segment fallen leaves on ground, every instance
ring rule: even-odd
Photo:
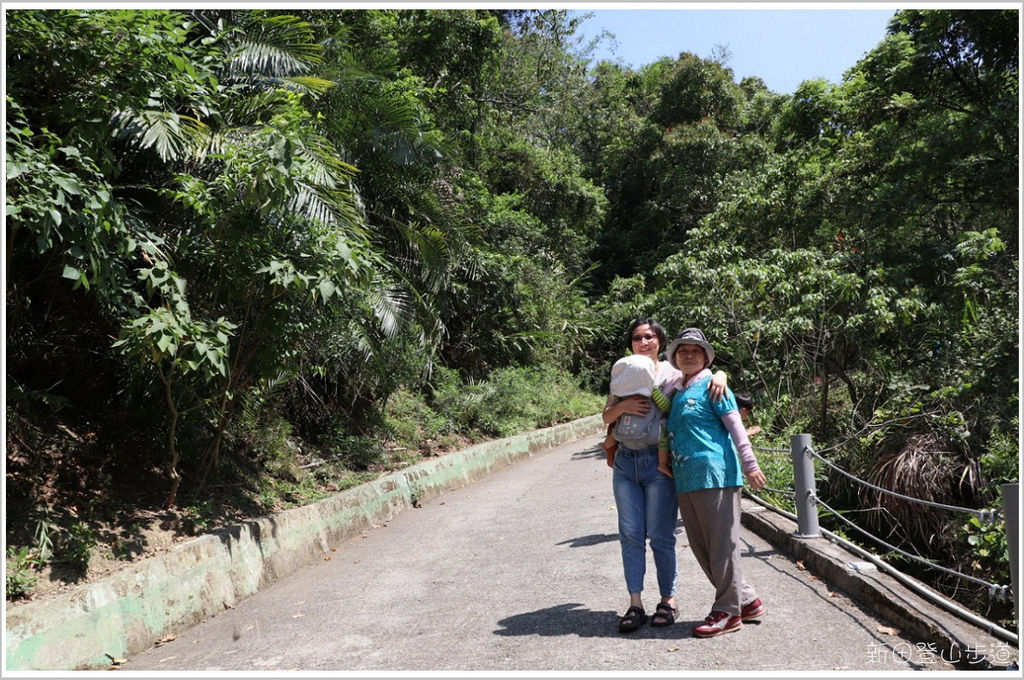
[[[176,639],[176,634],[171,633],[158,640],[155,644],[155,646],[161,646]]]

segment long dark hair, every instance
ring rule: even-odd
[[[627,351],[632,351],[632,335],[636,328],[642,325],[648,325],[658,338],[659,342],[658,354],[664,351],[667,343],[667,337],[665,332],[661,325],[653,319],[649,318],[637,318],[631,323],[625,336],[625,343]]]

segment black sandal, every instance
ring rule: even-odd
[[[661,602],[656,606],[656,610],[651,619],[651,627],[665,627],[673,624],[678,616],[678,608],[673,607],[665,602]]]
[[[619,620],[619,631],[623,633],[635,631],[647,622],[647,617],[643,608],[639,606],[630,606],[625,613]]]

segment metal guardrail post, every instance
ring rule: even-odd
[[[1014,602],[1015,616],[1019,622],[1019,578],[1018,574],[1019,556],[1019,484],[1015,483],[1001,484],[1003,503],[1003,511],[1008,548],[1011,576],[1012,593]]]
[[[811,436],[807,434],[797,434],[791,436],[791,456],[794,472],[795,503],[797,512],[798,524],[798,537],[807,538],[815,538],[820,536],[815,485],[813,458],[810,454],[811,444]]]

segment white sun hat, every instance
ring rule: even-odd
[[[611,394],[618,397],[623,397],[638,394],[643,396],[650,397],[655,383],[655,363],[650,357],[639,354],[633,354],[620,359],[612,366],[610,388]]]

